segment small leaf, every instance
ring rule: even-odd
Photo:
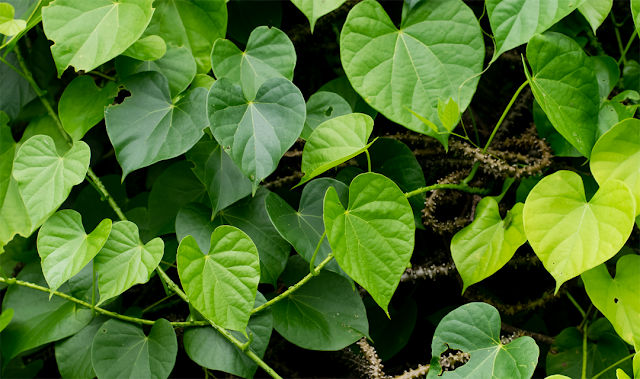
[[[434,131],[434,133],[439,133],[438,128],[436,125],[429,120],[425,118],[419,114],[408,108],[405,108],[423,123],[429,127],[430,129]]]
[[[378,112],[369,105],[354,89],[346,76],[341,76],[323,85],[317,92],[332,92],[337,94],[344,98],[349,104],[354,113],[363,113],[368,115],[374,119],[376,118]]]
[[[121,54],[140,61],[154,61],[161,58],[165,55],[167,48],[165,41],[160,37],[156,35],[149,35],[149,36],[141,38],[135,42]]]
[[[523,212],[524,228],[528,239],[534,251],[546,268],[556,280],[556,292],[564,282],[608,260],[620,250],[630,235],[634,221],[635,200],[632,193],[624,183],[616,180],[609,180],[602,185],[588,203],[586,199],[582,180],[578,174],[568,171],[559,171],[542,179],[528,195]]]
[[[91,360],[91,346],[95,336],[104,323],[110,319],[108,316],[102,315],[93,319],[92,322],[70,338],[56,342],[55,347],[55,356],[59,371],[63,377],[78,379],[92,379],[96,377]]]
[[[292,0],[292,3],[301,11],[302,11],[309,20],[311,33],[313,33],[315,24],[318,19],[323,16],[335,10],[341,6],[346,0],[328,0],[324,1],[304,0]]]
[[[403,192],[389,179],[377,173],[364,173],[354,179],[349,188],[349,205],[346,211],[342,205],[335,189],[329,188],[324,198],[324,221],[329,241],[337,261],[345,272],[368,291],[376,302],[388,314],[387,307],[413,252],[415,237],[415,226],[411,208]]]
[[[577,8],[580,12],[585,18],[589,23],[595,35],[597,29],[603,22],[612,9],[613,4],[613,0],[586,0]]]
[[[185,237],[180,243],[177,256],[178,271],[182,285],[192,305],[204,316],[224,328],[239,331],[246,335],[246,329],[254,304],[260,276],[260,267],[258,251],[252,240],[243,231],[231,226],[221,226],[216,228],[211,236],[211,242],[208,254],[203,255],[195,239],[190,236]]]
[[[117,320],[111,319],[101,326],[93,340],[91,351],[93,367],[98,378],[148,378],[167,379],[174,367],[178,348],[176,335],[170,323],[164,319],[158,319],[153,326],[147,337],[143,331],[142,326]]]
[[[306,106],[306,118],[304,127],[302,132],[300,138],[307,140],[315,129],[324,122],[337,117],[352,113],[351,107],[343,97],[335,93],[329,92],[317,92],[308,99]]]
[[[13,317],[14,312],[15,311],[11,308],[7,309],[4,309],[0,315],[0,332],[6,328],[6,327],[10,322]]]
[[[111,104],[118,91],[117,85],[113,82],[109,82],[103,89],[97,87],[94,81],[91,77],[85,75],[75,78],[65,89],[60,99],[58,106],[59,118],[68,134],[76,141],[80,140],[87,132],[104,118],[105,111],[105,107]]]
[[[459,111],[457,103],[451,98],[445,103],[440,99],[438,99],[438,107],[437,105],[438,117],[442,124],[449,132],[453,130],[454,126],[458,123],[459,119]]]
[[[0,3],[0,34],[4,34],[6,36],[13,36],[17,34],[26,27],[26,21],[21,19],[14,19],[15,11],[14,7],[10,4],[6,3]]]

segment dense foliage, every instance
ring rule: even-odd
[[[236,377],[503,378],[640,378],[640,120],[634,117],[640,104],[640,67],[636,39],[640,26],[640,0],[403,0],[294,0],[288,1],[196,0],[6,0],[0,4],[0,292],[1,377],[128,378]]]

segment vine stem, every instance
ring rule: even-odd
[[[323,241],[326,236],[326,230],[325,230],[322,235],[318,243],[314,253],[310,261],[310,273],[316,275],[314,268],[315,267],[314,263],[318,253]]]
[[[108,80],[113,81],[115,82],[116,80],[115,78],[102,73],[97,71],[89,71],[85,73],[88,74],[99,76]]]
[[[602,375],[609,370],[616,367],[618,365],[629,359],[633,358],[637,353],[633,353],[623,358],[616,362],[611,365],[591,378],[592,379],[596,379]]]
[[[621,56],[617,63],[618,67],[624,61],[626,65],[626,54],[630,48],[632,44],[632,43],[637,35],[637,29],[634,29],[634,30],[624,50],[622,51]]]
[[[521,91],[530,83],[526,80],[517,90],[508,104],[499,120],[495,126],[493,131],[482,152],[486,153],[487,150],[499,128],[501,124],[505,118]]]
[[[158,305],[176,295],[176,293],[173,293],[156,302],[144,309],[143,309],[141,313],[143,314],[151,310],[157,306]]]
[[[586,318],[586,314],[582,307],[581,307],[573,297],[568,291],[566,291],[566,295],[583,317],[584,318]],[[586,323],[585,325],[585,331],[586,329]]]
[[[405,197],[407,198],[423,193],[434,190],[441,189],[455,189],[464,191],[470,193],[474,193],[484,195],[488,195],[490,192],[490,190],[481,188],[471,187],[466,184],[456,184],[444,183],[442,184],[437,184],[425,187],[419,188],[413,191],[405,193]]]
[[[583,352],[582,373],[582,379],[587,379],[586,373],[587,369],[587,360],[588,356],[587,345],[587,331],[588,323],[584,323],[583,338]]]

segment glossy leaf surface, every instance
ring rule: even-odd
[[[94,81],[91,77],[84,75],[76,78],[66,87],[60,99],[58,106],[58,111],[60,119],[65,129],[74,141],[78,141],[93,127],[104,118],[104,108],[112,103],[114,98],[118,92],[117,85],[113,82],[107,83],[103,89],[97,87]]]

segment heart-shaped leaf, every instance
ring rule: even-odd
[[[335,189],[328,188],[324,201],[324,221],[328,238],[336,259],[345,272],[369,292],[378,305],[388,314],[387,307],[413,252],[415,237],[415,226],[411,207],[404,194],[394,182],[380,174],[372,173],[364,173],[354,178],[349,188],[349,205],[345,211]]]
[[[215,229],[224,223],[220,217],[215,217],[212,221],[211,216],[210,208],[200,203],[188,203],[179,210],[175,220],[177,240],[181,240],[188,236],[193,237],[197,243],[201,251],[209,251],[211,235]]]
[[[180,243],[177,256],[177,264],[181,282],[192,306],[208,319],[225,328],[239,331],[246,335],[246,329],[255,300],[260,276],[260,265],[258,251],[252,240],[243,232],[235,227],[223,225],[215,229],[211,236],[210,248],[207,254],[203,255],[195,239],[190,236],[185,237]]]
[[[333,11],[342,5],[346,0],[328,0],[324,1],[304,0],[292,0],[292,3],[301,11],[302,11],[309,20],[311,33],[313,33],[315,24],[318,19],[323,16]]]
[[[225,0],[156,0],[153,5],[156,9],[144,35],[157,35],[163,38],[167,43],[171,43],[177,46],[185,46],[190,49],[196,61],[198,73],[207,73],[211,68],[210,54],[215,41],[220,38],[225,38],[227,26],[227,9]]]
[[[532,69],[531,75],[525,65],[525,72],[533,93],[536,99],[557,131],[582,153],[587,159],[595,142],[598,121],[599,99],[599,88],[592,62],[579,45],[571,38],[559,33],[548,32],[542,35],[533,35],[527,46],[527,57]]]
[[[587,202],[582,180],[578,174],[568,171],[559,171],[542,179],[529,194],[526,200],[523,212],[524,228],[528,239],[534,251],[546,268],[556,280],[556,292],[564,282],[608,260],[618,252],[630,235],[634,221],[635,200],[632,193],[623,182],[612,180],[603,183],[593,197]]]
[[[139,39],[123,52],[122,55],[138,60],[145,61],[154,61],[163,57],[167,50],[166,42],[160,37],[156,35],[151,35]]]
[[[38,234],[37,244],[38,252],[42,260],[42,270],[50,288],[54,291],[70,278],[77,274],[83,268],[96,256],[107,240],[111,231],[112,223],[110,219],[104,219],[88,236],[85,232],[80,214],[72,210],[62,210],[57,212],[45,222]]]
[[[98,378],[148,378],[167,379],[174,367],[178,348],[176,335],[169,321],[158,318],[147,337],[143,331],[142,326],[112,319],[102,325],[96,334],[91,347],[91,354],[93,367]]]
[[[348,114],[352,113],[352,110],[349,104],[344,98],[336,93],[323,91],[321,92],[317,92],[310,97],[306,105],[306,118],[304,127],[302,132],[300,138],[308,140],[312,132],[321,124],[331,119]]]
[[[14,19],[15,13],[15,8],[11,4],[7,3],[0,3],[0,34],[4,34],[6,36],[13,36],[17,34],[26,27],[26,21],[21,19]]]
[[[636,216],[640,214],[640,120],[634,119],[626,119],[616,125],[598,140],[593,149],[591,157],[590,167],[594,177],[601,186],[608,180],[619,180],[624,182],[629,188],[635,197],[636,204],[635,209]]]
[[[100,274],[98,285],[100,292],[100,299],[98,305],[109,299],[117,296],[136,284],[146,283],[150,278],[151,274],[159,264],[164,252],[164,244],[161,238],[156,238],[144,245],[141,243],[137,224],[127,221],[122,221],[113,224],[110,234],[106,242],[95,258],[95,269]]]
[[[187,151],[203,137],[203,129],[207,127],[206,112],[206,90],[197,87],[175,103],[171,100],[167,80],[162,74],[155,72],[142,72],[126,79],[121,83],[133,94],[120,104],[108,107],[105,111],[105,118],[108,135],[115,149],[117,158],[123,170],[123,180],[130,172],[157,162],[179,156]]]
[[[274,77],[283,77],[289,80],[293,80],[293,73],[296,61],[296,55],[294,47],[288,36],[280,30],[274,27],[260,26],[252,31],[244,53],[232,42],[225,39],[216,40],[211,55],[211,60],[215,76],[219,79],[225,77],[233,83],[241,86],[245,97],[249,100],[253,100],[262,84],[268,79]]]
[[[518,202],[509,212],[504,221],[500,216],[497,200],[491,197],[485,197],[477,204],[474,221],[469,225],[455,234],[451,242],[451,251],[456,267],[464,282],[463,293],[469,286],[479,282],[492,275],[505,265],[513,256],[518,248],[527,241],[524,229],[522,216],[523,204]]]
[[[580,12],[585,18],[589,23],[595,35],[597,29],[603,22],[612,9],[613,4],[613,0],[586,0],[577,8]]]
[[[352,113],[332,119],[321,124],[310,135],[304,147],[302,159],[302,171],[305,175],[294,188],[303,184],[330,169],[364,152],[374,142],[368,143],[369,138],[373,129],[373,119],[368,115],[357,113]]]
[[[211,130],[215,138],[230,156],[243,173],[252,180],[254,194],[262,180],[272,173],[276,168],[280,159],[296,140],[302,131],[306,114],[305,102],[299,89],[288,80],[281,77],[272,77],[263,83],[252,101],[243,95],[242,88],[223,76],[212,85],[208,95],[207,110]]]
[[[536,367],[540,351],[534,340],[530,337],[521,337],[504,346],[500,341],[501,320],[499,312],[493,307],[485,303],[469,303],[455,309],[444,317],[437,326],[431,345],[432,353],[431,365],[427,378],[441,378],[445,379],[462,378],[487,379],[500,377],[509,378],[531,378]],[[452,371],[442,371],[440,364],[440,356],[448,349],[459,350],[470,355],[468,362]]]
[[[42,16],[43,26],[46,36],[56,43],[50,48],[60,77],[68,66],[74,66],[75,70],[90,71],[121,54],[142,35],[154,12],[152,6],[153,0],[120,0],[116,2],[109,0],[99,0],[87,2],[81,2],[73,0],[58,0],[42,8]]]
[[[475,91],[479,77],[466,81],[482,71],[485,49],[481,30],[473,11],[460,0],[444,0],[420,2],[404,17],[399,31],[381,5],[374,0],[367,0],[355,6],[349,13],[340,37],[340,54],[344,70],[355,90],[374,108],[391,120],[412,130],[438,139],[446,148],[448,144],[448,134],[446,129],[439,124],[440,135],[430,129],[406,109],[411,109],[434,123],[440,124],[436,111],[439,98],[447,99],[451,97],[457,101],[461,112],[466,109]]]
[[[104,108],[112,103],[115,96],[117,96],[118,88],[114,82],[110,82],[102,89],[97,87],[93,79],[88,76],[79,76],[72,81],[65,89],[60,99],[58,106],[58,111],[60,120],[68,134],[76,141],[80,140],[89,130],[104,118]]]
[[[83,181],[89,165],[90,157],[90,147],[82,141],[77,141],[71,149],[63,156],[58,155],[54,141],[51,137],[43,135],[37,135],[32,137],[23,144],[18,151],[13,164],[13,176],[17,180],[20,193],[33,224],[36,224],[58,208],[68,196],[73,186]]]

